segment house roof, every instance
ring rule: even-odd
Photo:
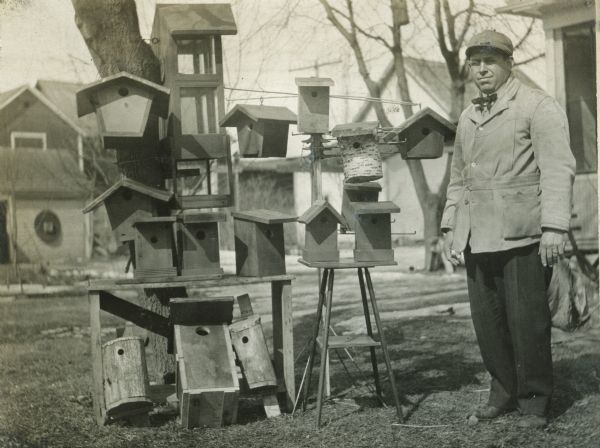
[[[448,120],[433,110],[428,107],[425,107],[410,117],[398,126],[393,129],[396,131],[402,136],[408,129],[431,116],[438,131],[444,136],[445,140],[453,140],[456,130],[456,126]]]
[[[382,191],[382,188],[380,184],[376,182],[364,182],[362,183],[344,183],[343,188],[345,190],[362,191]]]
[[[15,193],[16,197],[27,198],[52,199],[72,199],[89,197],[93,186],[80,170],[77,162],[71,151],[64,149],[54,149],[42,150],[38,148],[19,148],[15,149],[0,147],[0,192],[7,194]]]
[[[220,126],[225,127],[235,127],[239,121],[241,117],[245,116],[256,122],[260,120],[273,120],[291,124],[297,123],[297,115],[286,107],[274,106],[256,105],[238,104],[226,114],[220,122]]]
[[[204,212],[200,213],[196,212],[192,212],[186,213],[180,215],[184,223],[206,223],[223,222],[227,220],[227,214],[223,212]]]
[[[364,135],[370,135],[375,136],[377,132],[379,125],[379,121],[369,121],[365,122],[338,124],[332,129],[330,133],[332,136],[337,138],[342,137],[346,137]]]
[[[99,196],[94,199],[93,201],[86,205],[82,212],[87,213],[95,209],[105,202],[105,200],[116,192],[119,188],[127,188],[161,201],[168,202],[174,194],[169,191],[155,188],[128,178],[122,177],[122,178],[106,190]]]
[[[331,78],[309,77],[296,77],[295,80],[296,85],[300,87],[320,87],[333,86],[334,82]]]
[[[346,222],[344,218],[340,215],[330,203],[324,200],[318,200],[298,218],[298,222],[302,223],[307,224],[313,221],[319,214],[325,210],[329,210],[340,224],[345,224]]]
[[[384,201],[380,202],[357,202],[353,203],[353,209],[355,214],[360,215],[382,214],[399,213],[400,209],[396,204],[391,201]]]
[[[156,4],[155,22],[159,16],[161,20],[163,20],[169,32],[174,36],[213,35],[233,35],[237,33],[237,29],[231,6],[231,4]]]
[[[572,0],[568,1],[560,0],[508,0],[506,6],[495,8],[496,12],[501,14],[506,13],[531,17],[540,18],[545,14],[567,9],[572,10],[580,6],[589,6],[588,0]]]
[[[266,224],[271,224],[291,222],[296,221],[297,217],[275,211],[263,209],[257,209],[253,210],[249,210],[245,211],[233,212],[231,214],[234,218],[242,220]]]

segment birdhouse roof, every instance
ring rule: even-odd
[[[250,105],[238,104],[227,113],[220,122],[220,127],[232,127],[237,125],[241,118],[245,116],[256,122],[260,120],[272,120],[284,123],[293,124],[297,123],[297,115],[286,107],[276,106]]]
[[[295,80],[297,86],[302,87],[317,87],[334,86],[334,81],[330,78],[308,77],[296,77]]]
[[[365,182],[361,183],[344,183],[343,190],[364,191],[381,191],[382,189],[381,185],[376,182]]]
[[[333,207],[329,202],[322,200],[318,200],[298,218],[298,222],[302,223],[307,224],[313,221],[319,214],[325,210],[328,210],[336,219],[340,224],[345,224],[345,220]]]
[[[231,215],[236,219],[266,224],[272,224],[290,222],[296,221],[297,217],[295,216],[265,209],[255,209],[257,210],[252,210],[236,212],[232,212]]]
[[[368,121],[370,122],[349,123],[336,125],[330,132],[332,136],[336,137],[346,137],[362,135],[376,135],[377,130],[379,126],[379,121]]]
[[[170,34],[175,37],[181,36],[182,38],[203,35],[233,35],[237,34],[237,28],[230,4],[156,4],[155,22],[159,16]]]
[[[394,132],[398,133],[401,136],[415,126],[425,125],[433,127],[435,131],[441,133],[446,141],[451,140],[454,136],[456,132],[456,126],[448,120],[433,110],[428,107],[426,107],[413,115],[398,126],[394,127]]]
[[[139,224],[158,223],[172,223],[176,221],[178,219],[174,216],[161,216],[159,217],[147,217],[138,219],[132,224],[135,226]]]
[[[391,201],[383,201],[381,202],[361,202],[353,203],[354,207],[354,213],[359,215],[372,214],[383,214],[400,213],[400,208],[395,204]]]
[[[129,73],[125,72],[120,73],[104,78],[96,82],[87,85],[76,93],[77,111],[79,117],[89,114],[95,111],[95,105],[90,97],[96,92],[120,83],[126,82],[133,83],[145,90],[154,94],[152,109],[156,115],[167,118],[168,113],[170,90],[165,87]]]
[[[122,178],[114,184],[91,202],[82,210],[84,214],[92,211],[105,202],[108,197],[112,196],[115,192],[121,188],[127,188],[160,201],[167,202],[172,198],[173,194],[169,191],[151,187],[136,181],[126,178]]]
[[[224,222],[227,218],[226,213],[220,212],[206,212],[202,213],[185,213],[181,216],[184,223],[194,223],[217,222]]]

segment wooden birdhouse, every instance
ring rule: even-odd
[[[232,212],[234,223],[236,259],[236,274],[240,276],[261,276],[280,275],[286,273],[283,223],[296,221],[296,217],[273,211],[263,209],[237,212]]]
[[[151,187],[127,178],[122,178],[90,203],[83,209],[83,213],[91,212],[101,205],[105,205],[111,227],[121,242],[132,241],[135,235],[133,225],[136,221],[168,213],[168,204],[173,195],[168,191]]]
[[[143,137],[150,114],[167,118],[170,94],[169,89],[144,79],[125,72],[117,74],[88,85],[77,92],[76,96],[78,116],[83,116],[95,112],[100,132],[103,137],[105,147],[118,149],[123,146],[123,142],[130,142],[134,144]]]
[[[305,134],[316,133],[327,133],[329,130],[329,117],[330,87],[335,83],[329,78],[325,78],[310,77],[306,78],[296,78],[296,84],[298,87],[298,131]]]
[[[286,107],[255,105],[242,105],[238,104],[221,120],[220,125],[224,127],[237,127],[239,150],[241,157],[285,157],[287,150],[288,132],[289,124],[297,123],[297,116]]]
[[[394,252],[391,245],[391,213],[397,213],[401,210],[391,201],[384,202],[362,202],[354,204],[354,212],[357,218],[354,222],[355,228],[355,244],[354,257],[355,261],[378,262],[394,262]]]
[[[438,158],[442,156],[445,143],[451,142],[454,138],[456,131],[456,126],[436,112],[429,108],[424,108],[412,116],[384,137],[385,142],[399,142],[399,146],[401,154],[404,159],[427,159]]]
[[[174,299],[170,300],[171,318],[174,328],[174,340],[177,368],[177,395],[179,399],[181,425],[186,428],[201,427],[216,427],[236,422],[237,417],[239,384],[228,324],[231,320],[233,304],[233,297],[221,297],[219,298],[196,298]]]
[[[208,212],[204,213],[182,214],[182,222],[178,222],[180,250],[179,252],[181,272],[181,276],[202,276],[219,275],[224,272],[220,265],[219,242],[219,233],[218,222],[226,221],[226,213]]]
[[[305,224],[305,242],[302,257],[305,261],[314,262],[318,262],[339,261],[337,228],[338,224],[345,225],[345,219],[326,201],[318,200],[301,216],[298,218],[298,222]]]
[[[172,216],[165,217],[152,217],[139,220],[134,223],[135,231],[135,263],[134,278],[147,278],[172,277],[177,276],[177,268],[175,262],[175,250],[174,225],[176,218]]]
[[[354,230],[354,222],[357,218],[355,210],[356,203],[371,202],[378,202],[379,193],[382,189],[381,185],[376,182],[366,182],[364,183],[345,183],[343,187],[342,210],[342,215],[347,226],[347,230]]]

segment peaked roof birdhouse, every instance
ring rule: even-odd
[[[310,262],[331,261],[339,261],[339,257],[337,231],[338,224],[346,225],[344,219],[327,201],[322,200],[318,200],[301,216],[298,218],[298,222],[306,224],[305,235],[305,243],[302,255],[303,259]]]
[[[334,85],[333,79],[327,78],[307,77],[309,78],[296,78],[296,84],[298,88],[298,131],[302,133],[327,133],[329,129],[329,118],[330,86]]]
[[[297,123],[297,116],[286,107],[255,105],[244,105],[238,104],[220,122],[221,127],[237,127],[239,148],[241,157],[285,157],[287,150],[288,132],[289,124]]]
[[[106,147],[111,147],[118,139],[125,138],[139,139],[143,137],[150,114],[166,118],[168,114],[168,109],[170,92],[167,88],[131,74],[122,72],[88,85],[77,92],[76,96],[78,116],[83,116],[95,111],[100,131]]]
[[[442,155],[445,142],[449,142],[453,140],[456,132],[456,126],[436,112],[429,108],[424,108],[412,116],[400,125],[394,128],[393,132],[383,139],[388,142],[390,137],[396,138],[398,142],[404,142],[400,146],[400,151],[403,159],[425,159],[438,158]]]

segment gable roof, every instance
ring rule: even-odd
[[[293,124],[297,123],[297,115],[286,107],[278,106],[252,105],[244,104],[237,104],[220,121],[220,126],[225,127],[231,127],[236,126],[241,116],[246,116],[256,122],[260,120],[273,120],[286,123]]]
[[[321,212],[325,210],[329,210],[334,216],[339,223],[344,225],[346,223],[345,219],[341,216],[329,202],[324,200],[318,200],[298,218],[298,222],[302,223],[307,224],[313,221]]]
[[[105,200],[116,192],[119,188],[127,188],[161,201],[168,202],[174,194],[169,191],[152,187],[128,178],[123,177],[114,184],[93,200],[93,201],[86,205],[82,212],[87,213],[95,209],[105,202]]]
[[[231,212],[231,215],[236,219],[266,224],[274,224],[292,222],[296,221],[298,217],[276,211],[264,209],[255,209],[253,210],[248,210],[236,212]]]
[[[14,192],[17,197],[44,199],[66,199],[85,198],[91,194],[92,186],[90,182],[79,169],[77,161],[70,150],[62,149],[54,149],[42,150],[38,148],[21,148],[15,149],[0,147],[0,192],[9,194]]]

